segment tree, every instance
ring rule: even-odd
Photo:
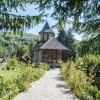
[[[17,57],[21,57],[22,56],[28,55],[28,47],[24,45],[19,45],[18,48],[17,53]]]
[[[21,10],[25,11],[25,7],[27,4],[31,4],[34,3],[34,0],[0,0],[0,31],[1,31],[5,32],[3,33],[6,34],[6,32],[13,32],[14,34],[18,33],[22,35],[23,32],[28,29],[32,27],[36,24],[39,24],[42,20],[43,15],[44,17],[43,13],[38,14],[40,15],[34,16],[35,15],[31,16],[27,15],[28,16],[14,15],[16,14],[11,14],[9,13],[13,10],[17,11],[18,6]]]
[[[13,9],[17,11],[17,9],[18,7],[23,10],[25,10],[25,5],[28,4],[34,4],[32,3],[39,5],[39,10],[44,12],[46,8],[47,9],[51,9],[53,6],[54,10],[51,16],[52,17],[57,20],[58,20],[58,23],[56,25],[62,29],[66,23],[66,22],[70,22],[68,20],[69,18],[73,19],[71,20],[73,25],[72,29],[76,32],[83,33],[92,36],[93,39],[91,41],[95,39],[100,39],[100,4],[100,0],[1,0],[0,3],[0,30],[7,31],[13,31],[14,33],[19,32],[17,33],[21,33],[26,29],[27,29],[31,28],[33,24],[32,24],[33,22],[38,23],[42,21],[41,18],[41,16],[42,18],[44,13],[39,14],[41,15],[35,16],[19,16],[12,14],[9,13],[9,11],[11,11]]]
[[[81,42],[77,43],[76,48],[76,54],[77,52],[78,56],[82,56],[81,57],[87,54],[96,54],[96,55],[100,54],[100,40],[96,41],[93,41],[91,45],[89,43],[85,43],[89,40],[84,39],[86,40],[82,40]]]
[[[72,29],[76,32],[81,33],[85,33],[83,34],[93,36],[90,38],[92,38],[90,42],[96,39],[100,39],[100,0],[36,0],[37,4],[39,4],[39,9],[40,11],[44,11],[46,9],[51,9],[53,6],[54,10],[51,16],[55,19],[59,21],[58,22],[56,25],[62,29],[66,23],[67,22],[69,22],[68,19],[71,18],[72,24],[73,25]]]
[[[5,51],[4,46],[3,48],[0,44],[0,57],[4,57]]]
[[[63,51],[62,54],[62,60],[65,61],[68,59],[71,59],[71,57],[74,61],[75,55],[75,48],[74,44],[75,40],[74,37],[71,32],[66,32],[62,30],[59,30],[59,33],[57,38],[59,42],[60,41],[64,46],[65,44],[66,48],[67,46],[69,50],[67,51]]]

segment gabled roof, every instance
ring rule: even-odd
[[[64,50],[70,50],[68,48],[64,46],[64,45],[54,38],[53,37],[51,38],[39,48],[42,49],[51,49]]]
[[[50,32],[54,33],[50,27],[47,21],[46,22],[43,28],[39,33],[44,32]]]

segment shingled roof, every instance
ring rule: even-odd
[[[40,49],[52,49],[65,50],[70,50],[68,48],[64,46],[64,45],[54,38],[53,37],[49,39],[45,44],[40,47]]]
[[[44,44],[37,47],[32,50],[32,51],[36,51],[40,49],[51,49],[64,50],[70,50],[68,48],[64,46],[64,45],[54,38],[53,37],[51,38],[45,43]]]
[[[40,34],[42,32],[50,32],[54,33],[50,27],[48,23],[49,22],[46,22],[43,28],[39,33]]]

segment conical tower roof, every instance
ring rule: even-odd
[[[39,33],[43,32],[47,32],[54,33],[50,27],[47,21],[46,22],[43,28]]]

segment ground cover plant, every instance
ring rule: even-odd
[[[50,70],[50,66],[48,64],[44,63],[36,63],[38,64],[34,67],[36,68],[40,68],[46,70]]]
[[[69,88],[78,96],[79,100],[100,100],[100,92],[95,84],[95,86],[93,86],[92,83],[94,81],[93,77],[94,79],[94,75],[91,74],[91,76],[87,76],[90,74],[85,73],[87,72],[81,69],[82,68],[77,68],[75,64],[71,61],[68,60],[66,63],[60,62],[61,69],[60,67],[61,73],[62,74],[64,81],[65,79],[67,83]],[[80,58],[77,60],[81,60]],[[81,64],[83,63],[81,62],[80,62]]]
[[[10,100],[14,98],[18,93],[26,90],[30,87],[30,82],[38,80],[43,74],[46,70],[41,68],[35,68],[33,67],[34,65],[33,66],[32,64],[32,68],[30,64],[23,63],[21,62],[17,62],[14,60],[10,60],[7,66],[7,68],[5,67],[0,67],[0,100]]]

